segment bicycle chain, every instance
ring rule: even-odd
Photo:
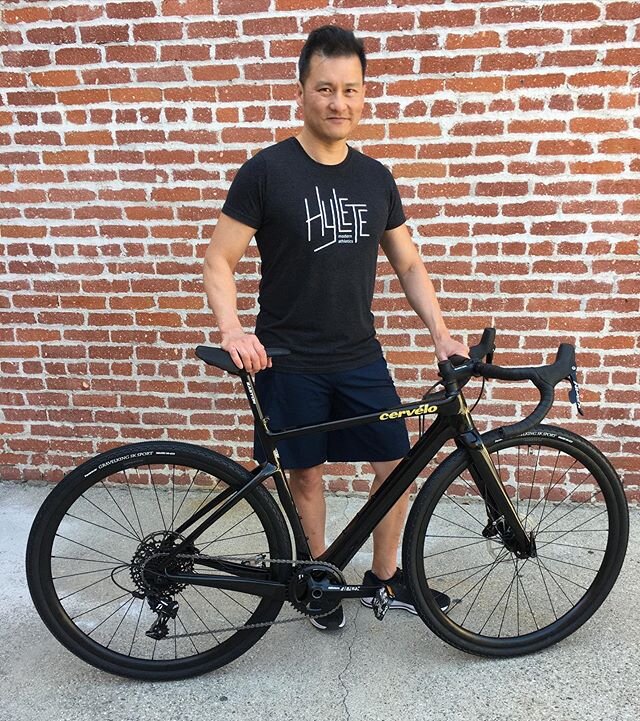
[[[248,630],[303,621],[306,618],[321,618],[330,615],[338,608],[339,603],[336,607],[327,612],[311,616],[300,615],[300,618],[293,618],[248,624],[237,626],[232,626],[222,629],[214,629],[191,633],[178,634],[167,636],[162,640],[171,640],[183,638],[191,638],[195,636],[214,635],[217,633],[226,633],[231,631]],[[269,564],[287,564],[292,566],[297,566],[312,565],[320,563],[342,575],[340,569],[334,565],[326,562],[316,561],[305,561],[289,559],[268,559]],[[193,560],[213,560],[222,558],[224,560],[241,562],[241,559],[232,556],[214,557],[208,556],[204,554],[178,554],[176,558],[185,558]],[[165,554],[155,554],[150,557],[147,562],[156,556],[160,556]]]

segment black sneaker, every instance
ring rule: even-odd
[[[342,606],[341,604],[336,610],[331,613],[331,614],[315,618],[316,617],[310,617],[310,621],[313,626],[321,630],[337,630],[345,626],[345,618]]]
[[[389,610],[396,609],[401,609],[417,615],[410,593],[404,581],[403,573],[402,569],[397,568],[394,576],[387,580],[380,579],[370,570],[365,573],[362,584],[366,586],[386,586],[391,591],[390,595]],[[430,591],[443,612],[447,611],[450,605],[450,598],[445,594],[435,590]],[[362,605],[371,608],[373,605],[373,597],[363,597],[361,600]]]

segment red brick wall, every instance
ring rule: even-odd
[[[451,330],[471,342],[487,324],[498,327],[498,363],[535,364],[550,360],[559,341],[576,342],[587,418],[576,421],[562,389],[552,419],[584,433],[611,455],[633,498],[640,496],[638,354],[640,187],[638,88],[640,84],[640,2],[539,0],[535,2],[364,0],[144,0],[128,2],[4,2],[0,74],[0,193],[2,219],[0,301],[1,479],[55,479],[88,455],[132,439],[173,438],[224,448],[248,463],[251,431],[239,385],[193,360],[194,345],[219,340],[202,292],[201,259],[226,190],[237,166],[262,146],[294,133],[300,122],[293,105],[295,62],[305,35],[312,27],[334,20],[354,28],[366,41],[370,62],[368,110],[354,144],[389,165],[399,183],[415,239],[432,274]],[[410,310],[388,265],[381,258],[376,307],[379,331],[404,399],[413,399],[435,378],[429,337]],[[520,413],[534,395],[524,389],[495,383],[477,414],[484,428]],[[254,247],[239,268],[239,305],[247,327],[251,328],[259,267]],[[335,466],[328,475],[332,490],[364,489],[363,469]]]

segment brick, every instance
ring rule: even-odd
[[[246,0],[218,0],[218,12],[222,15],[242,15],[247,11]],[[271,0],[251,0],[251,9],[252,13],[260,13],[269,11]]]
[[[500,37],[498,33],[494,31],[482,31],[470,34],[451,34],[447,36],[445,46],[449,50],[454,50],[474,48],[495,47],[500,47]]]
[[[419,123],[394,123],[389,129],[389,136],[391,139],[405,137],[435,137],[441,135],[441,129],[439,123],[427,122]]]
[[[110,3],[106,3],[106,14],[108,18],[127,19],[137,19],[141,18],[152,17],[156,15],[156,11],[155,4],[150,0],[140,2]],[[171,13],[166,13],[163,6],[163,14],[173,14]],[[206,5],[203,1],[200,5]]]
[[[87,151],[71,151],[52,152],[43,152],[43,163],[53,165],[64,164],[86,164],[89,160],[89,156]]]
[[[475,57],[472,55],[458,55],[454,57],[447,57],[429,56],[421,58],[420,73],[431,74],[447,74],[459,72],[469,73],[473,71],[475,63]]]
[[[117,103],[135,103],[160,102],[162,99],[162,90],[158,88],[137,87],[131,88],[112,88],[109,92],[112,102]]]
[[[513,133],[522,133],[536,135],[540,133],[563,133],[566,129],[566,122],[563,120],[544,120],[515,120],[510,122],[508,126],[508,132]]]
[[[51,58],[49,50],[44,50],[12,51],[4,51],[2,54],[4,65],[7,67],[18,67],[22,68],[46,66],[51,64]]]
[[[411,97],[416,95],[421,96],[429,95],[443,89],[443,84],[442,80],[428,79],[422,80],[402,80],[389,83],[388,88],[388,96],[394,96],[398,95]]]
[[[593,151],[590,143],[582,140],[549,140],[547,141],[539,141],[537,151],[539,155],[570,155],[591,154]]]
[[[509,197],[524,196],[528,194],[528,184],[525,182],[479,182],[476,186],[476,194],[480,196],[501,197]]]
[[[65,133],[65,143],[68,145],[112,145],[113,141],[110,132],[105,130],[106,131],[76,131]]]
[[[587,117],[583,118],[573,118],[570,122],[570,129],[573,133],[580,134],[597,133],[599,134],[604,133],[623,132],[628,129],[626,120],[622,118],[600,118]]]
[[[276,0],[275,5],[275,9],[278,11],[304,10],[313,9],[325,9],[326,4],[319,0]],[[380,4],[379,0],[370,3],[375,6]]]
[[[537,59],[535,55],[522,53],[508,53],[502,52],[492,55],[484,55],[481,60],[480,69],[487,72],[502,70],[508,71],[511,70],[530,69],[536,67],[537,63]]]
[[[597,55],[595,50],[576,50],[572,51],[563,50],[559,51],[545,53],[542,63],[542,67],[566,67],[591,66],[595,64]]]
[[[421,12],[418,19],[419,24],[419,28],[444,27],[455,27],[474,26],[476,23],[476,14],[475,10],[443,10],[439,11],[431,11]]]
[[[521,30],[512,30],[507,33],[506,39],[508,47],[538,47],[546,45],[562,44],[564,37],[564,31],[559,28],[529,28]]]
[[[100,52],[97,48],[69,47],[55,51],[55,59],[56,65],[71,65],[92,64],[99,63],[101,59]],[[48,62],[44,64],[50,64]]]
[[[531,75],[514,75],[508,76],[505,80],[505,87],[508,91],[522,88],[557,87],[563,87],[567,78],[564,74],[554,73],[547,74]]]
[[[626,38],[626,26],[622,25],[615,26],[613,25],[603,25],[601,26],[576,29],[571,31],[571,40],[573,44],[586,45],[600,45],[613,42],[624,42]]]
[[[129,29],[127,25],[96,25],[94,26],[81,26],[79,29],[82,43],[93,43],[98,44],[124,42],[128,42],[129,36]]]
[[[628,82],[628,74],[623,71],[600,71],[602,72],[579,73],[568,78],[568,83],[573,86],[578,87],[601,86],[625,86]]]
[[[637,67],[640,63],[640,48],[635,47],[633,48],[627,48],[607,49],[604,59],[604,65],[616,65],[623,66],[627,65]]]
[[[595,20],[600,19],[601,10],[597,3],[593,2],[585,2],[581,3],[565,3],[546,6],[542,8],[541,19],[548,22],[573,22]]]
[[[498,93],[503,90],[505,80],[501,77],[472,77],[470,78],[450,78],[446,79],[445,84],[446,89],[456,92],[462,93],[466,92],[473,93]]]
[[[531,6],[510,4],[506,7],[492,8],[482,9],[480,13],[480,22],[483,24],[502,24],[513,23],[524,24],[530,22],[535,22],[541,19],[540,6]]]
[[[625,1],[607,3],[606,8],[606,20],[630,20],[640,18],[640,2],[634,2],[625,0]]]
[[[93,20],[103,16],[104,10],[103,4],[97,5],[66,4],[62,6],[51,8],[51,16],[53,20],[57,20],[65,22],[73,23],[78,21]]]
[[[397,36],[391,35],[387,37],[386,45],[388,52],[396,52],[409,50],[422,51],[438,49],[439,45],[438,34],[420,33],[408,34]]]
[[[532,235],[576,235],[585,233],[587,224],[574,221],[550,221],[541,223],[533,223],[531,231]],[[559,272],[578,272],[574,269],[568,268],[569,264],[563,260],[553,269]],[[534,264],[534,272],[538,272],[535,268],[543,268],[542,264]],[[550,272],[548,269],[540,272]],[[585,270],[579,272],[586,272],[586,266],[584,266]],[[564,271],[562,268],[565,262]]]
[[[14,142],[19,145],[23,144],[28,145],[61,145],[61,138],[59,134],[60,133],[47,131],[47,132],[26,131],[24,132],[16,132],[14,135]]]
[[[39,73],[31,73],[31,80],[35,85],[47,87],[57,87],[78,85],[79,81],[76,72],[72,70],[57,70],[55,71],[51,71]]]
[[[602,160],[589,163],[571,163],[571,173],[593,175],[614,175],[623,171],[624,164],[608,160]]]
[[[123,45],[122,46],[114,45],[106,48],[106,58],[107,62],[127,63],[154,63],[156,60],[156,48],[150,45],[146,46],[138,45],[133,46]],[[167,68],[163,68],[166,73]]]
[[[475,122],[465,122],[454,125],[451,131],[451,135],[456,136],[464,136],[468,135],[472,136],[485,135],[502,135],[504,127],[503,121],[477,121]]]
[[[26,35],[29,42],[34,44],[51,45],[77,43],[76,31],[74,27],[68,26],[66,27],[49,27],[32,29],[27,31]]]
[[[183,38],[183,24],[179,23],[161,22],[138,24],[133,26],[133,38],[137,41],[153,41],[176,40]]]
[[[358,23],[357,28],[358,32],[368,31],[371,32],[412,30],[414,26],[415,17],[413,13],[393,12],[389,13],[388,12],[358,16]]]

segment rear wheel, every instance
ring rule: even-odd
[[[417,497],[408,520],[403,549],[403,560],[418,612],[427,625],[446,642],[464,651],[487,656],[512,656],[539,651],[570,635],[594,614],[612,588],[622,566],[628,539],[628,509],[620,480],[606,458],[586,440],[570,432],[549,426],[542,426],[510,440],[501,440],[497,431],[483,438],[526,531],[534,537],[538,555],[521,560],[505,546],[498,534],[487,537],[487,510],[469,471],[468,455],[458,450],[434,472]],[[453,601],[445,614],[436,605],[429,588],[447,593]]]
[[[162,578],[166,565],[163,555],[194,529],[180,530],[181,523],[226,489],[240,489],[252,475],[236,463],[212,451],[182,443],[154,442],[120,447],[92,459],[71,472],[47,497],[32,526],[27,549],[27,577],[34,604],[49,629],[68,649],[87,662],[112,673],[143,679],[175,679],[196,675],[228,663],[249,649],[269,627],[251,628],[244,627],[274,621],[284,600],[262,598],[234,591],[175,583]],[[272,497],[259,486],[195,539],[191,551],[174,561],[169,571],[233,574],[233,565],[222,567],[224,561],[246,565],[267,580],[285,580],[289,568],[283,564],[269,564],[268,558],[291,559],[291,544],[284,520]],[[159,611],[169,607],[172,613],[162,618],[165,628],[151,637],[147,633],[161,618]],[[219,559],[215,570],[200,564],[198,555]]]

